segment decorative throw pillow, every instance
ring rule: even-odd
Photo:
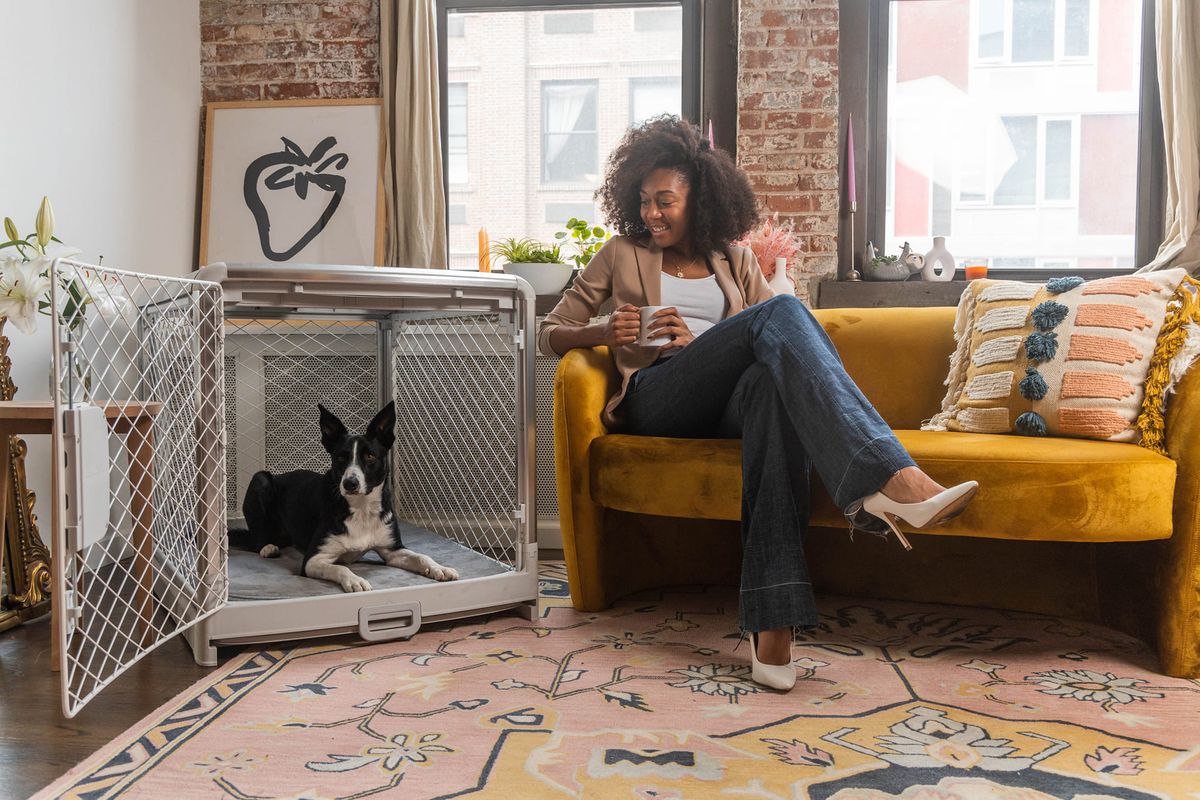
[[[1194,287],[1200,286],[1182,268],[1085,282],[1081,277],[1053,279],[1044,284],[996,280],[973,280],[960,299],[955,325],[956,349],[953,353],[941,412],[922,426],[926,430],[1071,436],[1141,444],[1162,451],[1162,408],[1171,379],[1171,360],[1187,349],[1189,323],[1200,321]]]

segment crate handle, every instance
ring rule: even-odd
[[[364,607],[359,610],[359,636],[366,641],[386,641],[409,638],[420,629],[422,618],[420,602],[401,602],[383,605]]]

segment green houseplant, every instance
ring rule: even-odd
[[[565,230],[555,233],[555,238],[562,243],[572,245],[577,253],[571,257],[577,267],[582,268],[586,266],[594,255],[613,234],[600,225],[593,226],[585,220],[572,217],[565,223]]]
[[[504,273],[517,275],[527,281],[538,295],[550,295],[560,292],[570,279],[574,266],[563,262],[560,246],[556,244],[547,246],[530,238],[507,238],[492,243],[490,250],[492,254],[505,260],[503,267]]]

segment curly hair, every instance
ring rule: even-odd
[[[697,126],[670,114],[653,118],[629,130],[611,154],[606,168],[604,184],[595,192],[608,224],[623,236],[640,237],[649,233],[640,213],[640,191],[643,180],[652,170],[664,168],[676,171],[690,188],[688,207],[689,237],[693,252],[704,253],[722,249],[748,232],[760,220],[756,199],[750,181],[726,152],[712,148]]]

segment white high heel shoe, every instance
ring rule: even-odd
[[[887,497],[880,491],[865,498],[862,503],[862,509],[885,522],[906,550],[912,549],[910,544],[897,525],[898,518],[914,528],[926,528],[946,522],[961,513],[971,501],[978,488],[978,482],[968,481],[947,489],[924,501],[915,503],[899,503]]]
[[[753,632],[748,635],[751,643],[752,669],[752,680],[756,683],[771,688],[783,691],[788,691],[794,687],[796,680],[796,671],[792,662],[782,665],[764,664],[757,659],[757,636]]]

